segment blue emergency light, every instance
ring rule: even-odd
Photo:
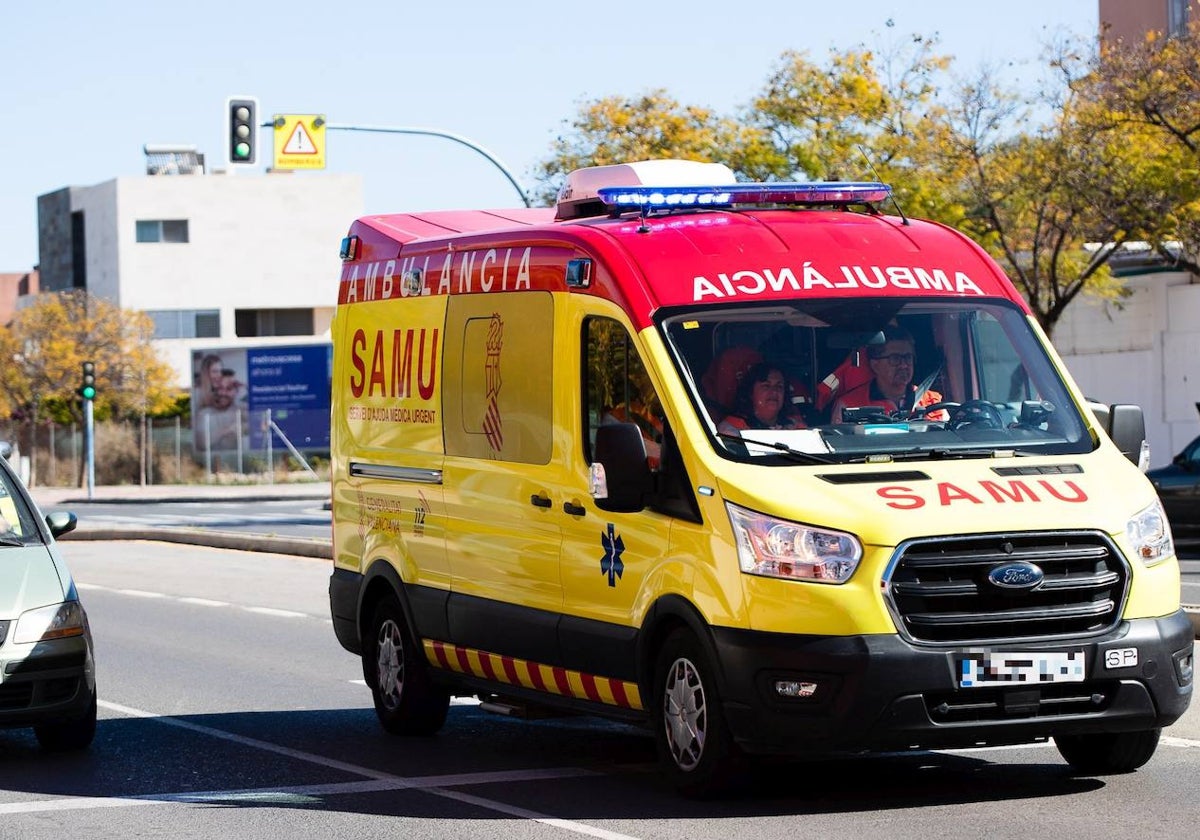
[[[812,205],[821,204],[836,204],[840,205],[874,203],[887,200],[891,194],[891,186],[876,182],[779,182],[775,183],[750,183],[716,186],[677,186],[661,187],[639,186],[601,188],[597,191],[602,201],[612,209],[626,208],[661,209],[707,207],[725,207],[741,204]]]

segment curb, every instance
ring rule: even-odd
[[[292,555],[332,561],[332,546],[329,540],[225,532],[202,529],[156,527],[152,529],[132,527],[127,528],[100,527],[96,528],[77,529],[57,538],[63,542],[92,540],[169,542],[239,550]]]
[[[330,493],[326,492],[287,494],[262,494],[232,497],[224,497],[219,500],[251,503],[260,502],[293,501],[327,501]],[[115,497],[93,498],[79,497],[81,498],[65,498],[50,505],[38,505],[46,509],[97,504],[112,504],[117,505],[136,504],[143,505],[149,503],[148,499],[133,497]],[[184,504],[214,502],[214,497],[210,495],[180,495],[182,496],[154,497],[153,504],[165,503]]]

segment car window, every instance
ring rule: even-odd
[[[6,470],[0,470],[0,519],[0,533],[6,533],[10,536],[15,535],[25,539],[34,536],[38,533],[32,514],[20,490],[15,484],[15,478]]]

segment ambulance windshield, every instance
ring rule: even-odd
[[[1066,386],[1021,311],[1005,301],[941,301],[877,298],[861,300],[820,300],[670,312],[661,321],[672,354],[716,445],[726,457],[786,463],[814,456],[825,462],[880,461],[927,458],[1082,453],[1093,448],[1091,434]]]

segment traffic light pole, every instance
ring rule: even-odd
[[[95,482],[94,433],[93,408],[94,403],[93,399],[84,399],[84,434],[86,469],[87,497],[89,501],[93,499]]]
[[[482,147],[466,138],[459,135],[435,129],[423,128],[366,126],[343,125],[329,123],[325,125],[326,130],[338,130],[380,133],[434,136],[451,140],[467,147],[482,155],[500,170],[517,192],[526,208],[532,207],[532,203],[510,171],[491,153]]]

